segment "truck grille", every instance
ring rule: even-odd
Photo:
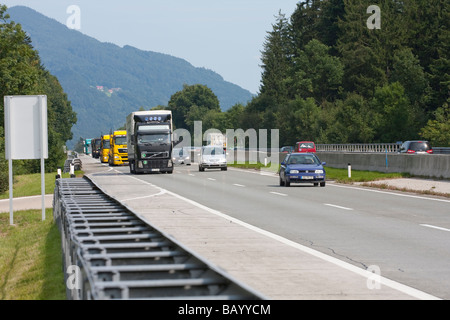
[[[142,159],[164,159],[169,158],[169,152],[165,151],[167,152],[143,152],[143,156]],[[144,156],[145,153],[145,158]]]
[[[118,149],[118,152],[121,153],[127,153],[127,149]]]

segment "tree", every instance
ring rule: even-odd
[[[377,113],[378,120],[376,122],[378,125],[374,139],[377,142],[393,142],[407,140],[404,138],[412,139],[416,138],[420,127],[418,127],[417,118],[421,115],[410,103],[406,95],[403,86],[398,82],[379,87],[375,91],[374,97],[371,101],[372,110]]]
[[[0,10],[0,96],[13,95],[47,95],[48,109],[48,135],[49,157],[46,161],[46,172],[55,171],[65,158],[63,147],[66,141],[72,138],[71,128],[76,121],[76,116],[67,97],[57,79],[48,72],[42,65],[37,51],[33,49],[30,37],[24,32],[19,24],[9,20],[9,16],[6,12],[7,6],[1,5]],[[14,167],[15,173],[33,173],[40,172],[40,165],[38,160],[17,160]],[[0,145],[0,180],[4,179],[6,167],[4,157],[4,136],[3,133]],[[4,102],[1,98],[0,105],[0,132],[4,133]],[[0,193],[9,182],[0,181]]]
[[[390,80],[392,82],[399,82],[405,88],[405,92],[411,102],[419,102],[424,99],[424,95],[428,86],[428,82],[423,68],[420,64],[418,57],[413,55],[411,48],[403,48],[396,51],[393,60],[393,68]]]
[[[430,119],[425,127],[420,130],[420,136],[430,141],[432,145],[442,147],[450,147],[450,108],[449,104],[450,102],[450,98],[443,106],[437,109],[434,113],[434,119]]]
[[[289,79],[290,98],[294,98],[297,96],[305,98],[311,97],[315,99],[317,103],[321,103],[325,100],[336,100],[341,85],[344,72],[344,68],[339,58],[329,55],[329,47],[321,43],[319,40],[313,39],[299,53],[295,61],[293,77]]]
[[[286,79],[289,73],[291,53],[290,51],[289,24],[284,14],[280,12],[276,19],[276,23],[272,26],[273,30],[266,35],[266,40],[264,44],[264,49],[262,53],[262,74],[260,92],[261,95],[265,95],[273,97],[277,103],[285,101],[287,94]]]
[[[197,84],[195,85],[184,85],[183,90],[180,91],[174,94],[169,101],[167,109],[172,110],[174,127],[181,129],[193,129],[193,121],[202,121],[202,115],[211,110],[214,110],[220,112],[220,104],[218,99],[211,89],[204,85]]]

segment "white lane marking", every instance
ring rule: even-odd
[[[406,194],[397,193],[384,191],[368,189],[363,188],[359,187],[353,187],[340,185],[328,183],[327,186],[342,188],[352,189],[364,191],[386,194],[397,196],[413,198],[427,200],[437,201],[450,203],[450,200],[440,199],[428,197],[418,196]]]
[[[217,210],[210,208],[199,203],[145,181],[132,176],[126,176],[143,183],[149,185],[167,193],[175,197],[193,205],[210,213],[218,216],[245,227],[250,230],[257,232],[270,238],[292,247],[330,263],[332,263],[347,270],[364,277],[368,279],[372,279],[373,273],[369,271],[353,265],[315,250],[292,241],[280,236],[259,228],[247,223],[225,214]],[[441,300],[439,298],[411,287],[407,286],[392,280],[379,276],[377,279],[381,284],[409,295],[418,299],[427,300]],[[144,220],[146,219],[137,214],[139,216]]]
[[[208,180],[212,181],[216,181],[216,179],[212,178],[208,178]]]
[[[241,187],[245,187],[245,185],[237,184],[233,184],[234,186]]]
[[[121,201],[130,201],[143,199],[148,198],[154,197],[162,195],[166,193],[167,192],[163,190],[162,189],[159,193],[146,196],[132,198],[120,200]]]
[[[193,174],[189,174],[187,175],[195,177],[195,175]]]
[[[330,204],[326,204],[326,203],[323,205],[327,206],[341,209],[349,211],[353,211],[354,209],[341,206]]]
[[[270,192],[270,193],[275,195],[287,197],[289,195],[285,194],[276,192]]]
[[[431,228],[444,231],[450,232],[450,229],[439,227],[431,225],[425,224],[421,224],[421,226],[429,228]]]

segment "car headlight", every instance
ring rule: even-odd
[[[323,174],[324,172],[324,170],[316,170],[315,173],[318,174]]]
[[[292,170],[288,173],[293,174],[298,174],[299,172],[299,170]]]

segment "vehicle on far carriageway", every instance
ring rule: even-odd
[[[206,168],[211,169],[220,169],[223,171],[227,171],[227,164],[226,153],[223,148],[224,147],[218,146],[205,146],[201,148],[201,152],[199,155],[199,171],[201,172],[205,171]]]
[[[313,153],[291,153],[286,156],[286,158],[282,161],[279,173],[280,186],[284,186],[289,187],[291,183],[313,183],[315,187],[319,185],[324,188],[326,184],[326,172],[324,168],[326,164],[325,162],[321,162],[317,155]]]
[[[412,140],[414,141],[406,141],[402,144],[400,148],[399,153],[410,154],[433,154],[433,150],[428,141],[416,141]]]

